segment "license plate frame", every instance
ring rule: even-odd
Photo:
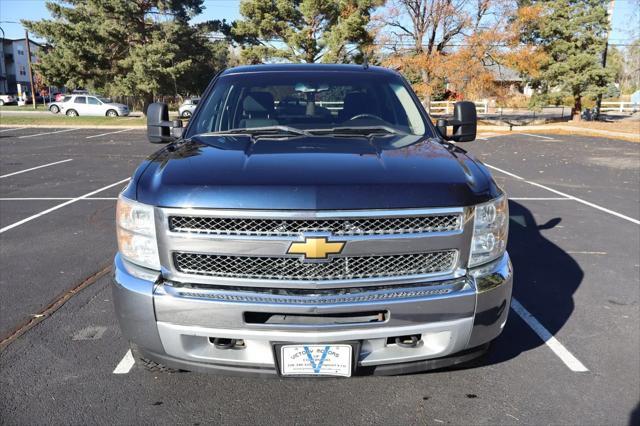
[[[356,370],[361,346],[359,341],[344,341],[342,342],[318,343],[277,342],[274,342],[272,346],[273,350],[276,369],[279,376],[287,378],[297,378],[301,377],[324,378],[347,377],[353,376]],[[324,347],[329,346],[351,346],[351,355],[350,370],[348,375],[329,374],[331,373],[324,374],[321,372],[317,374],[313,373],[303,373],[299,374],[293,373],[283,373],[283,366],[282,347],[294,347],[292,346],[301,347],[305,346],[310,347],[316,347],[320,346]]]

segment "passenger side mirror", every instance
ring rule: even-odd
[[[182,133],[182,120],[177,120],[169,121],[168,106],[164,103],[153,103],[148,106],[147,113],[147,134],[149,142],[154,143],[164,143],[171,142],[179,138]]]
[[[437,123],[437,127],[442,136],[447,140],[452,140],[458,142],[469,142],[475,140],[477,131],[477,116],[475,104],[472,102],[464,101],[462,102],[457,102],[454,106],[454,118],[449,120],[445,119],[438,119]],[[452,135],[448,136],[447,133],[447,126],[452,126],[453,130]]]

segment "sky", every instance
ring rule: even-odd
[[[24,29],[18,22],[22,19],[29,19],[36,20],[50,17],[45,5],[45,0],[0,0],[0,26],[5,33],[5,38],[24,38]],[[640,14],[635,9],[639,6],[637,0],[615,0],[615,4],[613,16],[613,30],[610,37],[611,44],[628,44],[633,37],[633,32],[637,36],[640,31]],[[192,21],[197,22],[215,19],[225,19],[229,22],[239,18],[239,6],[240,0],[204,0],[205,11]]]

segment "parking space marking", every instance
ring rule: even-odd
[[[486,166],[492,169],[530,184],[554,193],[563,197],[565,197],[593,208],[604,212],[623,219],[638,225],[640,225],[640,220],[630,217],[585,200],[562,192],[538,183],[531,181],[525,179],[519,176],[514,174],[498,168],[485,163]]]
[[[519,133],[522,135],[538,138],[549,140],[557,141],[557,139],[551,137],[539,135],[533,134],[523,133]]]
[[[572,200],[571,198],[563,197],[509,197],[509,200],[516,201],[544,201],[563,200]]]
[[[512,298],[511,307],[543,341],[554,353],[557,357],[561,359],[568,368],[575,372],[588,372],[589,370],[550,333],[537,319],[514,298]]]
[[[26,218],[12,224],[0,229],[0,234],[35,219],[54,211],[76,202],[87,198],[93,195],[118,185],[120,185],[130,180],[130,177],[119,181],[96,190],[90,192],[79,197],[74,198],[65,202],[45,210],[41,212]]]
[[[113,374],[128,374],[135,362],[131,350],[129,349],[113,371]]]
[[[17,130],[21,130],[26,129],[28,128],[20,127],[18,128],[12,128],[0,130],[0,133],[10,131]]]
[[[3,175],[0,175],[0,178],[4,178],[31,171],[38,169],[55,165],[71,161],[74,159],[67,159],[65,160],[59,161],[46,164],[19,171]]]
[[[56,131],[40,133],[36,134],[20,136],[17,138],[28,138],[45,135],[53,134],[57,133],[68,132],[76,130],[81,130],[78,128],[74,128],[72,129],[65,129]]]
[[[105,133],[96,135],[88,136],[87,135],[86,139],[94,138],[107,135],[120,133],[133,130],[135,129],[131,128],[129,129],[120,130],[118,131]]]

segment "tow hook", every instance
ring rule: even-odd
[[[411,335],[409,336],[400,336],[395,338],[395,342],[399,347],[408,348],[416,348],[420,340],[420,336],[418,335]]]
[[[223,338],[214,338],[213,337],[212,342],[217,349],[219,349],[224,350],[233,348],[236,344],[236,340],[235,339]]]

